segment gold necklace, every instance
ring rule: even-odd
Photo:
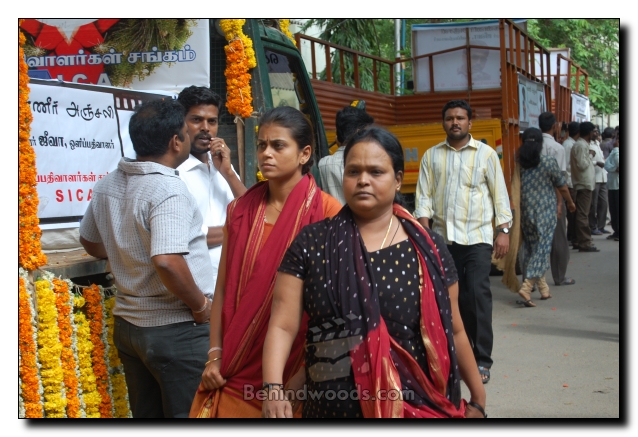
[[[391,228],[391,227],[393,220],[393,216],[391,216],[391,218],[389,226],[387,230],[383,241],[381,246],[379,250],[383,249],[383,247],[387,238],[388,235]]]
[[[274,205],[275,204],[269,203],[270,207],[271,206],[280,213],[282,212],[281,210],[276,208]]]

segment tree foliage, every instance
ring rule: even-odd
[[[589,99],[598,112],[609,114],[619,112],[619,19],[530,19],[528,23],[528,30],[531,36],[538,40],[541,45],[550,48],[570,48],[570,58],[589,73]]]

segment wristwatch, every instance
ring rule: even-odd
[[[505,234],[509,235],[509,229],[508,227],[506,228],[497,228],[496,232],[497,234],[501,232]]]

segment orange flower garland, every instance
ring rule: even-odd
[[[92,353],[94,346],[91,341],[91,332],[90,325],[82,308],[85,308],[86,300],[80,295],[74,295],[74,320],[76,329],[78,366],[81,391],[81,397],[85,415],[88,418],[100,418],[99,407],[102,401],[100,394],[98,391],[92,365]]]
[[[83,295],[86,301],[86,310],[89,321],[91,340],[94,346],[92,354],[93,371],[95,375],[98,392],[101,397],[101,402],[99,407],[100,417],[105,418],[113,418],[111,396],[109,392],[109,378],[105,354],[105,346],[102,339],[104,324],[103,319],[102,294],[97,285],[93,284],[89,287],[84,288]]]
[[[43,417],[43,412],[40,380],[38,375],[39,371],[37,362],[35,332],[33,317],[34,311],[33,311],[31,295],[27,288],[26,272],[20,268],[19,287],[19,352],[20,358],[19,375],[21,382],[21,393],[25,411],[24,413],[26,418],[39,418]]]
[[[78,389],[79,389],[79,381],[76,372],[77,365],[73,349],[73,329],[72,324],[73,316],[72,309],[73,303],[69,290],[69,286],[67,282],[59,279],[54,279],[53,283],[56,296],[56,305],[58,313],[59,340],[62,347],[61,357],[61,361],[64,378],[64,384],[66,388],[67,405],[66,410],[68,418],[81,418],[81,406]]]
[[[24,59],[23,45],[26,39],[19,29],[19,48],[18,61],[19,67],[18,100],[19,116],[18,120],[19,128],[19,183],[18,190],[19,212],[18,217],[19,223],[18,234],[19,238],[18,257],[19,265],[28,270],[34,270],[46,263],[46,256],[42,253],[40,240],[41,232],[37,215],[38,211],[38,205],[35,158],[35,154],[29,141],[30,125],[32,119],[30,107],[28,103],[29,86],[28,68]]]
[[[107,331],[108,352],[109,364],[109,371],[112,391],[114,410],[114,417],[119,418],[131,417],[131,412],[129,406],[128,391],[123,370],[123,366],[118,354],[117,349],[113,341],[114,323],[113,309],[115,304],[116,297],[114,295],[104,299],[104,307]]]
[[[226,106],[231,114],[240,116],[246,118],[250,117],[253,111],[252,100],[252,92],[250,82],[251,76],[248,70],[256,66],[256,61],[254,51],[252,47],[252,41],[244,34],[242,30],[245,20],[241,19],[239,20],[220,20],[220,27],[224,31],[226,38],[229,43],[224,49],[226,54],[226,64],[225,75],[227,79],[227,99]]]

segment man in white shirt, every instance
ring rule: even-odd
[[[566,217],[567,209],[563,198],[556,189],[558,217],[556,227],[554,233],[550,258],[551,270],[555,285],[570,285],[575,283],[574,279],[565,276],[570,257],[569,248],[569,244],[567,238],[567,228]],[[554,114],[550,112],[545,112],[540,114],[538,119],[539,127],[542,132],[543,140],[542,153],[555,158],[562,173],[566,176],[567,164],[566,166],[565,150],[562,145],[555,141],[554,136],[556,125],[556,119]]]
[[[570,159],[572,147],[579,137],[580,122],[570,122],[568,126],[568,137],[562,144],[565,150],[567,182],[570,194],[575,203],[576,197],[576,191],[573,187],[571,168],[571,159]],[[573,243],[575,238],[575,213],[567,212],[567,237],[569,241]]]
[[[198,208],[203,218],[203,226],[202,230],[205,234],[212,266],[214,279],[213,288],[216,282],[223,238],[223,229],[226,219],[226,207],[233,199],[242,195],[246,189],[231,165],[230,150],[222,138],[217,137],[221,97],[207,87],[189,86],[178,95],[178,101],[184,106],[186,123],[191,140],[191,148],[189,158],[177,168],[180,178],[184,181],[197,203]]]
[[[607,217],[608,201],[607,178],[607,173],[604,169],[605,158],[599,142],[600,134],[596,128],[592,134],[593,140],[591,141],[589,150],[594,152],[594,156],[592,160],[594,164],[595,176],[595,186],[593,191],[589,215],[589,223],[592,235],[601,235],[611,233],[605,229]]]
[[[344,163],[343,154],[345,149],[346,141],[356,132],[374,123],[374,120],[363,108],[350,105],[337,112],[336,117],[336,140],[339,147],[334,154],[323,157],[318,164],[321,186],[322,190],[333,196],[343,205],[346,204],[342,186],[344,167]]]

